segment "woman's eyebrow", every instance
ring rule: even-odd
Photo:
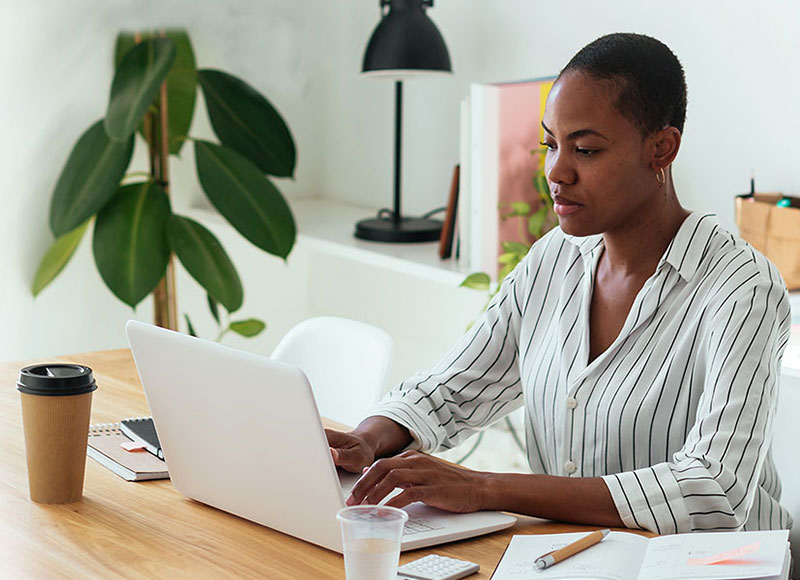
[[[581,129],[571,132],[567,137],[568,140],[573,140],[585,136],[590,135],[599,137],[607,141],[610,141],[610,139],[601,133],[593,129],[587,129]],[[552,136],[553,133],[542,120],[541,125],[545,132],[546,132]]]

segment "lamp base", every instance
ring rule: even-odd
[[[386,218],[375,218],[362,220],[356,223],[355,237],[364,240],[393,243],[409,243],[438,241],[441,235],[442,221],[425,218],[412,218],[402,217],[397,224],[390,216]]]

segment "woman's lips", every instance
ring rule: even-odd
[[[557,196],[553,198],[555,213],[559,216],[568,216],[580,210],[583,206],[579,203]]]

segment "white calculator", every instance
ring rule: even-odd
[[[429,555],[422,558],[403,565],[398,568],[398,574],[400,578],[405,578],[417,580],[458,580],[479,571],[480,567],[478,564],[467,561],[436,555]]]

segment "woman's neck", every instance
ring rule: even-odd
[[[666,195],[665,203],[649,212],[641,212],[626,223],[625,227],[615,231],[605,232],[603,236],[605,249],[603,258],[606,262],[605,266],[620,276],[641,276],[648,277],[653,274],[658,263],[683,222],[689,214],[680,204],[673,190]]]

